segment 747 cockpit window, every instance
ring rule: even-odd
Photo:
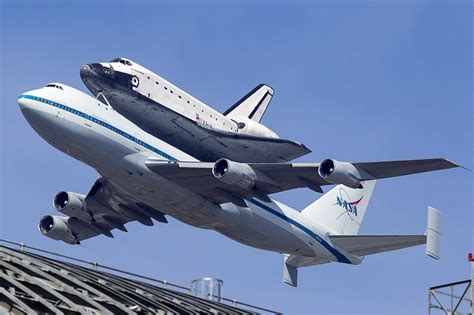
[[[130,66],[133,64],[130,61],[122,58],[116,58],[114,59],[113,59],[109,62],[118,62],[128,66]]]
[[[57,84],[51,83],[49,85],[48,83],[46,87],[53,87],[58,89],[63,90],[63,87]]]

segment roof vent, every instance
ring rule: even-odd
[[[198,279],[191,281],[191,292],[194,296],[220,303],[221,301],[221,297],[223,284],[223,280],[218,279],[209,277]]]

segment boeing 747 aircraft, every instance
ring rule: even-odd
[[[18,102],[24,117],[39,135],[54,147],[97,170],[100,176],[86,195],[70,192],[59,192],[54,198],[54,206],[63,216],[46,215],[39,222],[39,231],[49,238],[75,244],[99,235],[113,237],[112,230],[127,231],[125,224],[134,220],[151,227],[154,221],[166,223],[168,215],[192,226],[214,230],[234,240],[253,247],[283,253],[284,281],[295,287],[297,283],[297,268],[332,262],[359,264],[366,255],[427,243],[427,254],[438,257],[440,222],[439,212],[430,208],[427,235],[357,235],[377,179],[451,168],[458,166],[444,159],[358,163],[341,162],[329,159],[320,163],[242,163],[223,158],[213,162],[201,162],[190,155],[142,130],[121,115],[108,104],[61,83],[52,83],[43,88],[27,92],[19,97]],[[305,186],[321,193],[321,185],[337,185],[300,212],[270,198],[270,194]]]
[[[272,98],[274,92],[272,88],[262,83],[222,114],[182,90],[149,70],[125,58],[118,58],[106,63],[97,63],[83,66],[80,72],[82,80],[93,94],[109,101],[118,112],[144,130],[153,135],[202,161],[213,162],[220,158],[228,158],[238,162],[286,162],[311,152],[304,145],[291,141],[279,138],[278,135],[260,122]]]

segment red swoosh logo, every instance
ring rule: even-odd
[[[359,200],[349,203],[349,204],[353,206],[357,206],[361,201],[363,199],[363,195]]]

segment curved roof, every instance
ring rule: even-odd
[[[45,257],[29,252],[12,249],[4,246],[0,246],[0,310],[5,309],[12,312],[29,314],[40,313],[69,314],[148,314],[155,313],[178,314],[188,313],[207,314],[211,313],[218,314],[256,314],[253,312],[244,310],[224,304],[199,298],[185,293],[153,285],[149,283],[125,278],[120,276]]]

